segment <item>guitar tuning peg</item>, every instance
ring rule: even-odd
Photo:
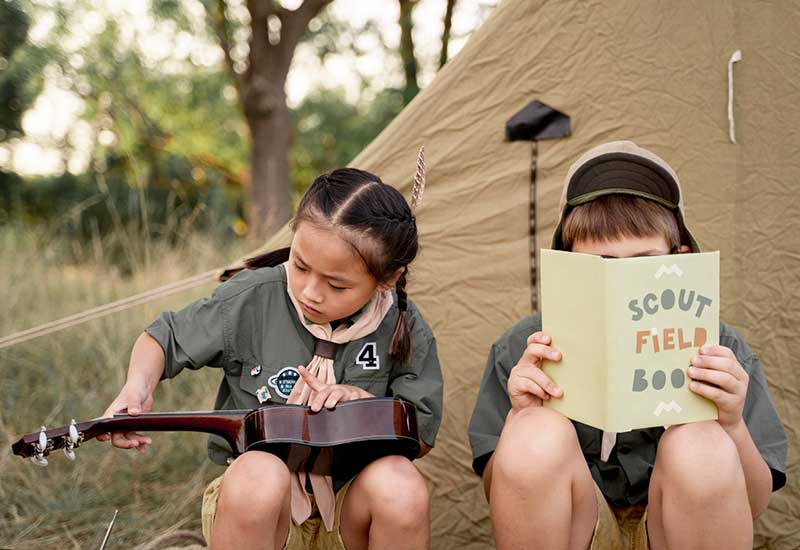
[[[73,418],[70,424],[67,435],[63,436],[63,451],[65,455],[69,460],[73,461],[77,458],[74,449],[80,444],[81,436],[77,429],[75,420]]]
[[[39,452],[43,452],[47,447],[48,443],[48,439],[46,433],[46,427],[41,425],[40,432],[38,439]]]
[[[31,456],[31,458],[32,462],[37,465],[40,466],[46,466],[48,465],[48,461],[42,454],[38,453]]]
[[[69,438],[74,446],[79,442],[79,433],[77,429],[75,420],[72,418],[69,428]]]
[[[45,426],[41,426],[37,442],[33,444],[34,452],[30,459],[36,464],[40,466],[48,466],[48,460],[44,457],[48,454],[52,447],[51,442],[48,438],[46,433],[47,429]]]

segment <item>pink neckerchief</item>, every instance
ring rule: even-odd
[[[308,322],[305,318],[299,303],[291,291],[290,278],[290,266],[284,264],[287,280],[287,292],[295,308],[298,318],[303,325],[315,338],[338,344],[356,340],[373,333],[378,327],[393,303],[393,296],[391,291],[376,292],[353,325],[342,323],[333,330],[329,323],[322,325]],[[320,515],[327,530],[333,530],[335,507],[335,499],[331,477],[310,473],[310,480]],[[297,524],[303,523],[311,514],[311,505],[309,496],[305,490],[306,472],[299,472],[292,476],[292,493],[291,500],[292,516]],[[306,367],[311,374],[326,384],[336,384],[333,357],[319,356],[315,348],[315,354]],[[300,377],[290,393],[287,403],[306,405],[314,393]]]
[[[615,445],[617,436],[617,432],[612,432],[602,431],[601,448],[601,461],[606,463],[608,459],[612,450]]]

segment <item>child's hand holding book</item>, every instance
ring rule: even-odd
[[[735,355],[729,348],[718,345],[705,345],[699,349],[699,354],[692,357],[688,373],[692,381],[689,386],[690,390],[714,402],[718,408],[719,414],[718,422],[729,433],[743,422],[743,409],[749,381],[748,375],[736,359]]]
[[[551,397],[559,397],[563,396],[563,390],[550,379],[541,369],[542,363],[544,359],[558,363],[561,359],[561,352],[551,346],[551,337],[541,332],[537,332],[528,337],[526,349],[517,364],[511,371],[508,383],[508,391],[513,411],[533,406],[542,406],[543,401],[547,400]]]

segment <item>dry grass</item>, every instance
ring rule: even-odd
[[[47,468],[40,468],[11,454],[10,444],[23,433],[35,431],[41,425],[54,427],[99,416],[124,382],[130,348],[140,332],[161,310],[175,309],[210,292],[214,284],[144,305],[0,351],[0,549],[98,548],[115,508],[120,511],[108,548],[148,550],[195,543],[190,536],[181,538],[181,532],[199,532],[201,492],[206,483],[222,471],[207,460],[203,434],[153,434],[154,443],[144,456],[112,448],[107,444],[90,441],[79,449],[77,461],[71,462],[57,452]],[[190,276],[233,260],[241,251],[239,246],[228,247],[193,236],[176,249],[152,242],[148,261],[127,277],[101,262],[79,265],[65,265],[64,243],[43,241],[41,237],[8,227],[0,229],[0,286],[0,335],[5,335]],[[203,369],[162,384],[156,392],[154,411],[211,409],[220,373]]]

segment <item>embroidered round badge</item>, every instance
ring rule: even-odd
[[[293,367],[285,367],[278,372],[278,374],[269,378],[268,383],[271,386],[275,389],[277,394],[284,398],[288,398],[295,384],[300,377],[300,374],[297,368]]]

